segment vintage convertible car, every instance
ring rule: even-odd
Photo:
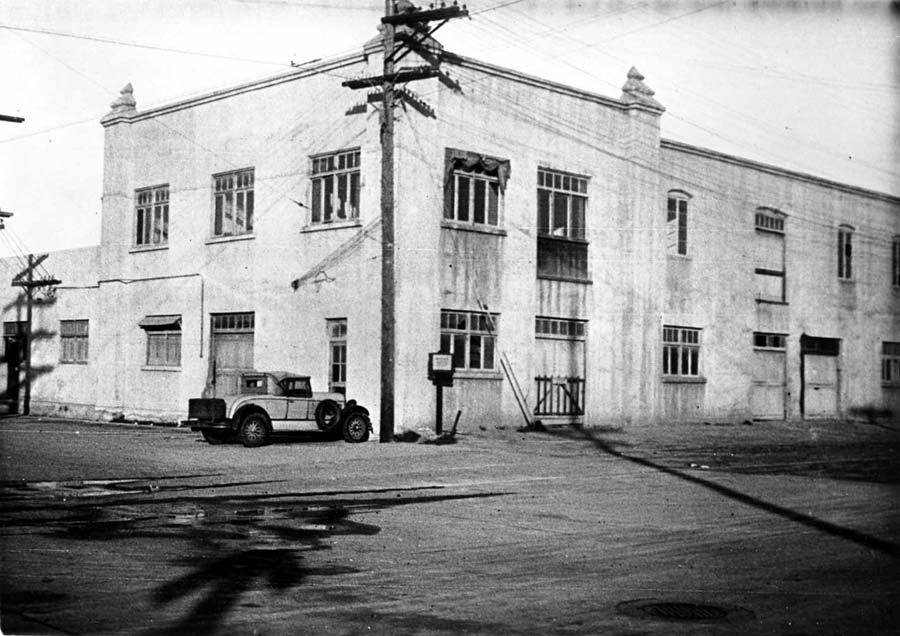
[[[347,442],[365,442],[369,437],[371,426],[369,411],[352,400],[346,401],[341,393],[313,393],[309,377],[285,372],[254,372],[241,374],[238,394],[219,398],[198,398],[189,400],[188,419],[184,423],[194,431],[200,431],[206,441],[212,444],[222,444],[238,440],[249,448],[264,445],[272,433],[309,430],[309,422],[315,421],[317,428],[327,434],[340,433]]]

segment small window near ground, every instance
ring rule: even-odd
[[[89,320],[61,320],[60,325],[61,351],[60,356],[60,363],[79,363],[83,364],[88,362],[88,352]]]
[[[160,316],[147,316],[138,324],[146,333],[147,340],[145,365],[149,367],[181,367],[181,315],[162,315]]]
[[[663,326],[663,375],[669,377],[700,377],[700,350],[701,346],[700,337],[701,330],[696,328],[669,326]]]
[[[900,386],[900,342],[882,342],[882,384],[888,386]]]

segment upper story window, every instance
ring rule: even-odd
[[[843,225],[838,228],[838,278],[844,280],[849,280],[853,278],[852,257],[852,242],[854,230],[851,226]]]
[[[60,321],[60,338],[61,344],[60,363],[88,363],[88,349],[89,321],[85,319],[81,320],[64,320]]]
[[[554,338],[578,340],[584,340],[585,334],[585,321],[580,320],[537,317],[535,321],[535,329],[536,337],[541,338]]]
[[[537,226],[538,230],[537,259],[537,273],[539,278],[556,278],[578,280],[588,280],[588,243],[586,239],[586,216],[589,178],[546,168],[537,168]]]
[[[667,237],[667,249],[670,254],[687,255],[688,251],[688,203],[691,197],[685,192],[677,190],[672,190],[668,192],[667,205],[667,221],[666,225]]]
[[[253,232],[254,214],[254,169],[250,168],[237,171],[214,175],[214,208],[213,235],[217,237],[248,234]]]
[[[755,281],[756,285],[755,294],[756,300],[760,302],[774,302],[781,303],[786,301],[785,233],[785,214],[770,208],[758,208],[755,212],[755,232],[754,241]]]
[[[315,224],[357,219],[359,218],[360,181],[360,149],[352,149],[324,154],[311,157],[312,192],[311,223]]]
[[[894,236],[892,243],[892,259],[891,280],[893,286],[900,287],[900,236]]]
[[[700,338],[701,329],[664,325],[663,330],[663,375],[679,377],[699,377],[700,373],[699,359],[701,343]]]
[[[783,351],[786,350],[786,335],[774,333],[754,332],[753,337],[753,344],[755,349],[763,349]]]
[[[509,161],[464,151],[448,149],[446,160],[445,195],[444,216],[446,220],[466,225],[499,227],[501,225],[503,196],[510,171]]]
[[[135,195],[135,246],[165,246],[168,242],[169,208],[169,185],[162,185],[153,187],[136,190]]]
[[[496,368],[495,345],[498,315],[472,311],[459,311],[441,310],[440,352],[452,354],[453,365],[455,369],[492,370]]]

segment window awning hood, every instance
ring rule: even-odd
[[[139,326],[144,329],[151,330],[180,330],[181,326],[181,315],[158,315],[156,316],[147,316],[139,322]]]

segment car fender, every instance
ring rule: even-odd
[[[372,431],[372,425],[369,410],[366,408],[360,405],[354,400],[348,400],[341,412],[341,416],[340,421],[341,425],[352,415],[358,413],[366,416],[366,418],[370,432]]]
[[[251,412],[261,412],[271,422],[271,416],[265,407],[252,398],[237,401],[230,407],[230,420],[232,429],[237,429],[245,415]],[[271,423],[269,428],[271,429]]]

